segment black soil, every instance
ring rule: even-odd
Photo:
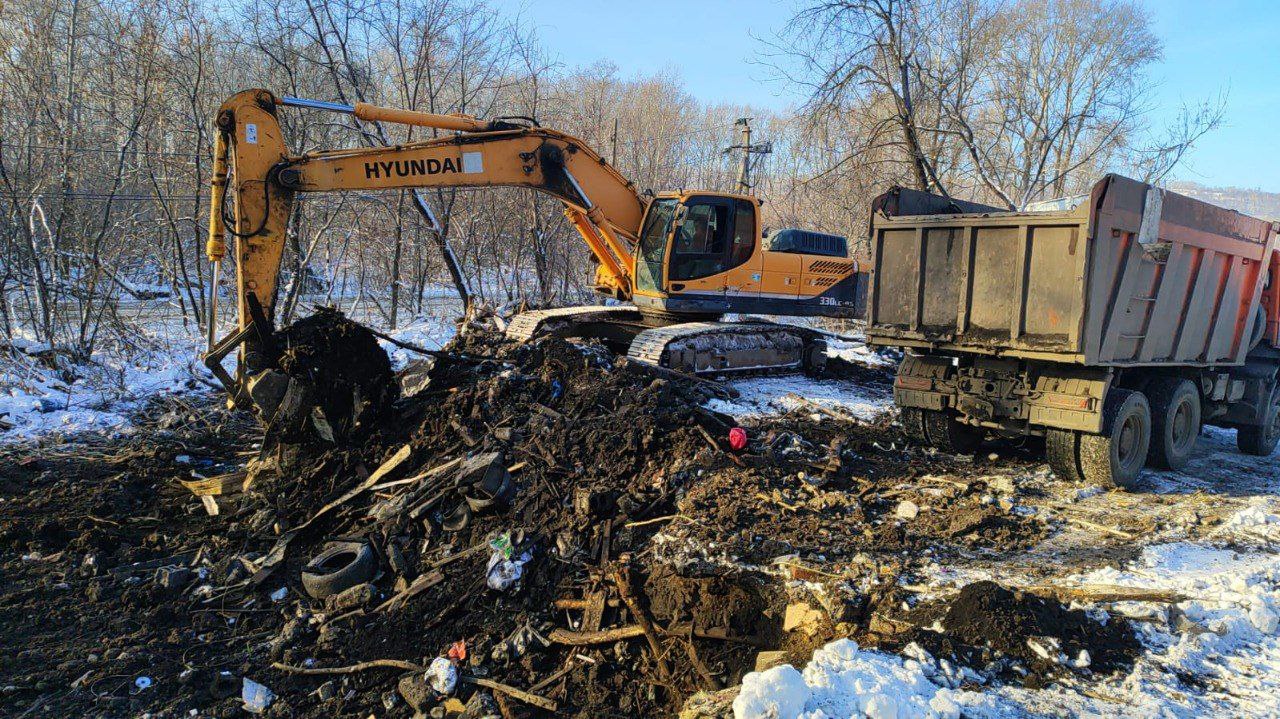
[[[275,335],[276,348],[279,353],[278,366],[290,377],[305,380],[315,391],[315,399],[322,409],[325,417],[340,437],[356,436],[383,417],[398,395],[398,383],[395,382],[389,358],[368,329],[330,308],[321,308],[315,313],[283,329]]]
[[[968,584],[952,599],[919,607],[913,618],[914,623],[931,627],[941,626],[941,632],[928,628],[915,629],[901,641],[915,641],[936,657],[949,657],[977,669],[995,668],[998,673],[1020,677],[1022,673],[1013,668],[1015,663],[1029,672],[1023,681],[1030,686],[1038,686],[1065,672],[1076,671],[1105,674],[1130,668],[1141,647],[1134,631],[1127,620],[1112,616],[1101,622],[1082,609],[1071,609],[1057,600],[1007,588],[989,580]],[[1031,647],[1027,640],[1035,641],[1052,656],[1046,657]],[[1088,664],[1074,665],[1082,652],[1087,652]]]

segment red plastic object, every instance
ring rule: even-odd
[[[748,439],[745,429],[738,427],[734,427],[729,431],[728,438],[730,447],[736,451],[740,451],[746,446]]]
[[[467,660],[467,649],[465,640],[459,640],[451,645],[447,653],[448,658],[459,662]]]

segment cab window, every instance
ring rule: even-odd
[[[639,250],[636,265],[636,287],[643,291],[659,291],[663,284],[663,265],[671,223],[677,207],[677,201],[673,199],[659,199],[652,202],[646,217],[639,244]]]
[[[752,254],[755,240],[754,209],[749,202],[727,198],[695,197],[684,203],[683,218],[676,232],[671,259],[670,280],[689,280],[707,277],[724,272],[747,261]]]

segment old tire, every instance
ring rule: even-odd
[[[1237,429],[1237,445],[1240,451],[1246,454],[1257,456],[1268,456],[1273,453],[1280,438],[1280,392],[1274,392],[1269,405],[1266,419],[1262,425],[1242,426]]]
[[[1072,430],[1048,429],[1045,436],[1046,446],[1046,458],[1053,472],[1060,480],[1072,482],[1082,482],[1084,477],[1080,467],[1078,451],[1078,433]]]
[[[1141,392],[1113,388],[1106,398],[1103,415],[1104,434],[1080,434],[1078,447],[1080,467],[1086,481],[1102,487],[1132,487],[1145,463],[1151,439],[1151,414],[1149,402]]]
[[[323,599],[356,585],[370,581],[377,572],[377,558],[370,544],[362,542],[340,542],[332,545],[316,556],[301,570],[301,581],[306,592],[315,599]]]
[[[952,454],[971,454],[977,449],[983,438],[982,430],[959,422],[954,416],[942,411],[926,410],[923,413],[925,431],[930,445],[940,451]]]
[[[1200,394],[1194,383],[1185,378],[1158,378],[1150,384],[1147,391],[1151,412],[1151,438],[1147,461],[1148,465],[1161,469],[1172,470],[1180,469],[1186,465],[1194,449],[1201,427],[1201,409]]]
[[[905,435],[912,441],[922,444],[927,444],[928,440],[924,426],[924,410],[913,407],[902,407],[900,410],[900,421],[903,426]]]

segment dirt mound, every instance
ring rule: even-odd
[[[1070,609],[1057,600],[1006,588],[992,581],[981,581],[967,585],[952,599],[919,607],[913,618],[916,623],[930,627],[915,630],[903,639],[916,642],[936,657],[950,657],[977,669],[994,669],[1005,678],[1023,676],[1007,659],[1026,669],[1025,683],[1034,687],[1066,672],[1081,671],[1105,674],[1130,667],[1140,648],[1135,632],[1126,620],[1116,617],[1101,621],[1082,609]]]
[[[370,331],[333,308],[319,308],[317,312],[277,332],[274,337],[279,354],[278,363],[280,369],[291,378],[305,381],[312,394],[310,398],[321,409],[337,440],[353,439],[382,418],[398,396],[399,384],[395,382],[390,360]]]

